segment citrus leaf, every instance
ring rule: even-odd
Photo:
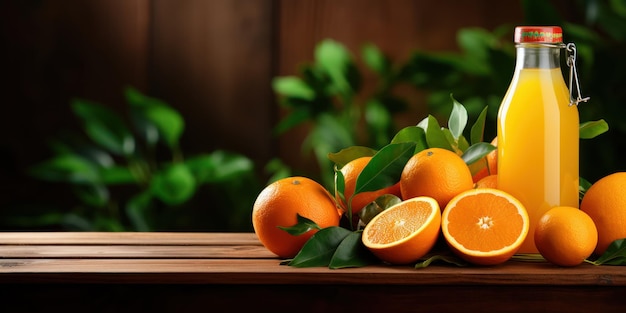
[[[287,265],[297,267],[310,267],[329,266],[333,256],[338,247],[345,238],[353,232],[342,227],[332,226],[320,230],[309,239],[295,257],[287,263]]]
[[[592,264],[599,265],[626,265],[626,238],[622,239],[618,239],[612,242],[604,253],[596,260],[592,262]]]
[[[330,261],[329,268],[334,269],[353,267],[361,267],[379,262],[363,244],[361,239],[362,235],[362,231],[358,231],[351,233],[343,239],[337,248]]]
[[[405,165],[412,156],[415,149],[415,143],[411,142],[405,142],[407,143],[390,144],[384,147],[374,155],[358,176],[355,188],[354,195],[363,192],[372,191],[391,186],[400,180],[401,173]]]
[[[131,155],[135,150],[135,141],[131,133],[124,124],[121,118],[108,108],[90,101],[81,99],[77,99],[72,102],[72,108],[75,114],[82,119],[87,134],[94,142],[113,153],[120,155]]]
[[[443,261],[443,262],[461,267],[464,267],[469,265],[467,262],[453,255],[445,254],[433,254],[423,257],[419,262],[415,264],[415,268],[418,269],[428,267],[431,263],[439,261]]]
[[[386,194],[378,197],[372,202],[367,205],[358,213],[359,217],[363,224],[367,225],[374,217],[383,211],[392,206],[401,202],[402,200],[398,197],[392,194]]]
[[[590,139],[608,131],[609,129],[608,123],[602,119],[601,120],[584,122],[579,125],[579,137],[582,139]]]
[[[579,199],[581,202],[583,198],[587,191],[591,186],[592,184],[588,181],[582,177],[579,177]]]
[[[287,232],[292,235],[297,236],[301,235],[311,230],[316,229],[318,230],[321,229],[315,222],[305,217],[304,217],[297,213],[297,224],[290,226],[277,226],[278,228]]]
[[[429,148],[441,148],[449,150],[454,151],[452,147],[449,143],[446,137],[437,120],[434,116],[430,115],[420,122],[417,126],[422,128],[425,132],[426,136],[426,140]]]
[[[470,141],[471,145],[478,143],[483,141],[484,130],[486,117],[488,109],[488,106],[485,106],[479,115],[477,119],[473,125],[470,132]]]
[[[309,86],[303,80],[298,77],[292,76],[285,76],[283,77],[278,77],[273,79],[272,84],[273,90],[277,93],[286,96],[290,97],[303,99],[308,100],[313,100],[315,97],[315,91]]]
[[[428,144],[426,138],[425,130],[423,128],[416,126],[409,126],[402,129],[398,132],[396,134],[391,141],[392,144],[406,142],[416,142],[416,148],[414,154],[418,152],[428,148]]]
[[[377,151],[371,148],[363,146],[350,146],[350,147],[343,149],[338,152],[334,153],[329,153],[328,158],[336,165],[340,168],[347,164],[349,162],[360,157],[371,156],[375,155]]]
[[[465,163],[469,165],[477,161],[478,161],[484,157],[490,152],[497,148],[489,143],[482,142],[477,143],[471,146],[463,153],[462,158],[465,162]]]
[[[346,203],[345,194],[345,179],[343,173],[339,170],[337,166],[334,167],[335,175],[334,181],[335,189],[335,194],[340,199],[336,199],[336,200],[340,200],[340,203]],[[351,215],[351,211],[347,211],[349,212],[347,213]]]
[[[453,107],[448,121],[448,127],[451,133],[456,141],[462,135],[465,128],[467,124],[468,118],[468,114],[466,110],[463,105],[458,102],[451,94],[450,97],[453,103]]]

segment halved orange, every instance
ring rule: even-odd
[[[378,258],[391,264],[406,264],[417,261],[432,249],[436,242],[439,234],[441,222],[441,213],[437,200],[426,196],[412,198],[399,203],[385,210],[374,217],[364,228],[362,238],[363,244]]]
[[[445,208],[442,215],[442,232],[450,248],[460,257],[471,263],[481,265],[493,265],[502,263],[510,259],[517,251],[528,234],[529,228],[529,218],[525,207],[515,198],[506,192],[491,188],[479,188],[463,192],[453,198]]]

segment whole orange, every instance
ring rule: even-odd
[[[598,241],[598,235],[596,227],[592,219],[584,212],[577,208],[564,206],[559,206],[549,210],[541,216],[536,226],[534,234],[534,241],[537,248],[540,253],[545,259],[554,264],[562,266],[574,266],[580,264],[593,253]]]
[[[403,170],[401,176],[400,187],[403,200],[421,196],[428,196],[434,198],[438,203],[442,211],[452,198],[462,192],[473,188],[473,183],[472,176],[468,167],[459,155],[451,151],[439,148],[431,148],[420,151],[410,158]]]
[[[380,196],[387,194],[391,194],[401,197],[399,182],[391,186],[381,189],[373,191],[363,192],[354,195],[357,179],[359,175],[372,158],[373,157],[361,157],[353,160],[344,165],[340,170],[344,178],[345,185],[344,194],[346,201],[350,201],[351,196],[351,205],[352,213],[356,214],[362,210],[365,206],[374,201]],[[343,208],[347,210],[347,205],[341,201]],[[336,195],[337,199],[340,198]]]
[[[490,175],[497,175],[497,154],[498,156],[497,149],[490,152],[485,156],[486,160],[484,159],[472,164],[472,166],[478,166],[478,168],[473,175],[473,179],[474,183],[478,182],[481,179]],[[491,142],[492,145],[497,146],[497,136]]]
[[[288,177],[274,182],[263,189],[257,197],[252,209],[252,221],[254,230],[260,242],[269,250],[282,258],[291,258],[295,256],[306,242],[317,230],[311,230],[299,236],[294,236],[277,227],[288,227],[297,224],[297,214],[307,218],[313,221],[322,228],[333,226],[338,226],[340,218],[333,197],[323,186],[311,179],[304,177]]]
[[[588,214],[594,222],[598,232],[598,243],[595,249],[595,254],[600,255],[604,253],[608,247],[614,240],[626,238],[626,192],[626,172],[616,172],[600,179],[593,184],[586,192],[581,203],[581,210]]]
[[[480,179],[479,181],[475,183],[475,188],[492,188],[497,189],[497,174],[495,175],[489,175]]]

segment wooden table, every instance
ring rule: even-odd
[[[197,311],[210,312],[239,311],[270,312],[483,312],[489,311],[504,312],[623,312],[626,307],[626,267],[582,265],[574,268],[563,268],[544,263],[511,261],[495,267],[457,267],[436,264],[418,271],[410,266],[394,266],[382,265],[334,270],[323,268],[295,268],[279,265],[280,260],[265,249],[252,233],[0,233],[0,311],[5,312],[21,312],[54,311],[61,309],[85,312],[190,312]]]

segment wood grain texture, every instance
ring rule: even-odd
[[[408,266],[394,266],[382,265],[336,270],[321,267],[311,268],[297,268],[279,265],[281,261],[263,247],[252,233],[0,233],[0,282],[32,281],[85,282],[98,283],[118,280],[122,283],[199,283],[222,284],[413,284],[428,285],[453,284],[504,285],[587,286],[626,286],[626,270],[621,267],[583,265],[571,268],[562,268],[546,263],[535,263],[511,261],[501,266],[487,267],[475,267],[433,266],[418,270]]]
[[[192,233],[170,232],[111,232],[107,233],[95,232],[0,232],[0,245],[39,245],[44,244],[55,245],[94,244],[116,245],[120,244],[127,245],[171,245],[175,244],[182,245],[261,245],[254,233]]]
[[[280,265],[281,261],[264,248],[251,233],[10,233],[0,233],[0,295],[3,311],[14,312],[64,311],[69,312],[140,312],[243,311],[253,305],[255,312],[297,311],[302,312],[379,312],[530,312],[606,312],[623,310],[622,296],[626,293],[626,271],[621,267],[582,265],[570,268],[557,267],[547,263],[534,263],[510,261],[500,266],[484,267],[473,266],[462,268],[437,264],[418,270],[410,266],[373,265],[365,267],[334,270],[322,267],[298,268]]]

